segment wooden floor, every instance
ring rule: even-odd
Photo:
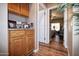
[[[63,44],[63,40],[60,40],[57,35],[55,38],[54,37],[48,46],[48,44],[40,43],[40,48],[38,52],[32,54],[32,56],[67,56],[68,55],[67,50],[68,49],[65,49]]]

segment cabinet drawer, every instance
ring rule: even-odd
[[[25,31],[23,30],[15,30],[13,31],[9,31],[10,37],[13,37],[25,35]]]
[[[26,34],[33,35],[34,33],[34,31],[32,30],[26,30]]]

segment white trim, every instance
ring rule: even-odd
[[[65,8],[64,11],[64,47],[67,48],[67,8]]]
[[[36,39],[35,43],[36,42],[35,46],[37,46],[34,48],[39,49],[39,44],[38,33],[38,28],[37,30],[38,26],[37,24],[39,24],[37,22],[39,18],[38,19],[39,11],[39,4],[36,4],[36,11],[37,9],[36,14],[35,26],[35,41]]]
[[[0,56],[8,56],[8,53],[0,53]]]
[[[36,49],[32,51],[35,52],[35,53],[39,51],[39,49]]]
[[[73,24],[74,20],[72,16],[72,55],[73,57],[75,52],[74,51],[74,40],[73,42],[74,38],[74,22]]]
[[[49,26],[50,19],[49,21],[49,8],[47,12],[48,16],[47,14],[48,18],[47,16],[48,22],[48,26],[47,24],[48,30],[48,42],[49,44],[50,40],[49,34],[50,36],[49,28],[50,24]]]

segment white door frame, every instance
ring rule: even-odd
[[[38,24],[39,26],[39,21],[38,23],[39,17],[39,13],[40,9],[39,11],[39,5],[40,5],[44,8],[45,8],[43,4],[41,3],[42,4],[37,3],[36,6],[35,5],[37,12],[36,10],[36,14],[35,17],[36,15],[35,26],[35,40],[36,44],[35,42],[35,48],[34,52],[37,52],[39,49],[39,32],[38,34],[39,29]]]
[[[64,30],[64,47],[67,48],[67,32],[65,32],[65,31],[67,31],[67,9],[66,8],[64,9],[64,24],[65,25],[64,28],[65,28]],[[50,39],[49,34],[50,32],[49,32],[49,28],[51,27],[49,25],[50,20],[49,20],[49,16],[51,16],[49,15],[49,12],[51,9],[54,9],[57,8],[58,6],[53,6],[53,7],[48,8],[48,39]],[[66,20],[66,23],[65,23]],[[65,28],[66,27],[66,28]]]
[[[64,11],[64,47],[67,48],[67,8],[65,8]]]

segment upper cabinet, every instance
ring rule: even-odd
[[[29,4],[26,4],[24,3],[20,5],[21,10],[21,14],[27,16],[29,16]]]
[[[25,16],[29,17],[29,4],[25,3],[10,3],[9,2],[8,7],[9,12],[14,13],[18,15]]]
[[[9,11],[12,12],[16,13],[20,13],[20,5],[17,3],[9,3],[8,6]]]

